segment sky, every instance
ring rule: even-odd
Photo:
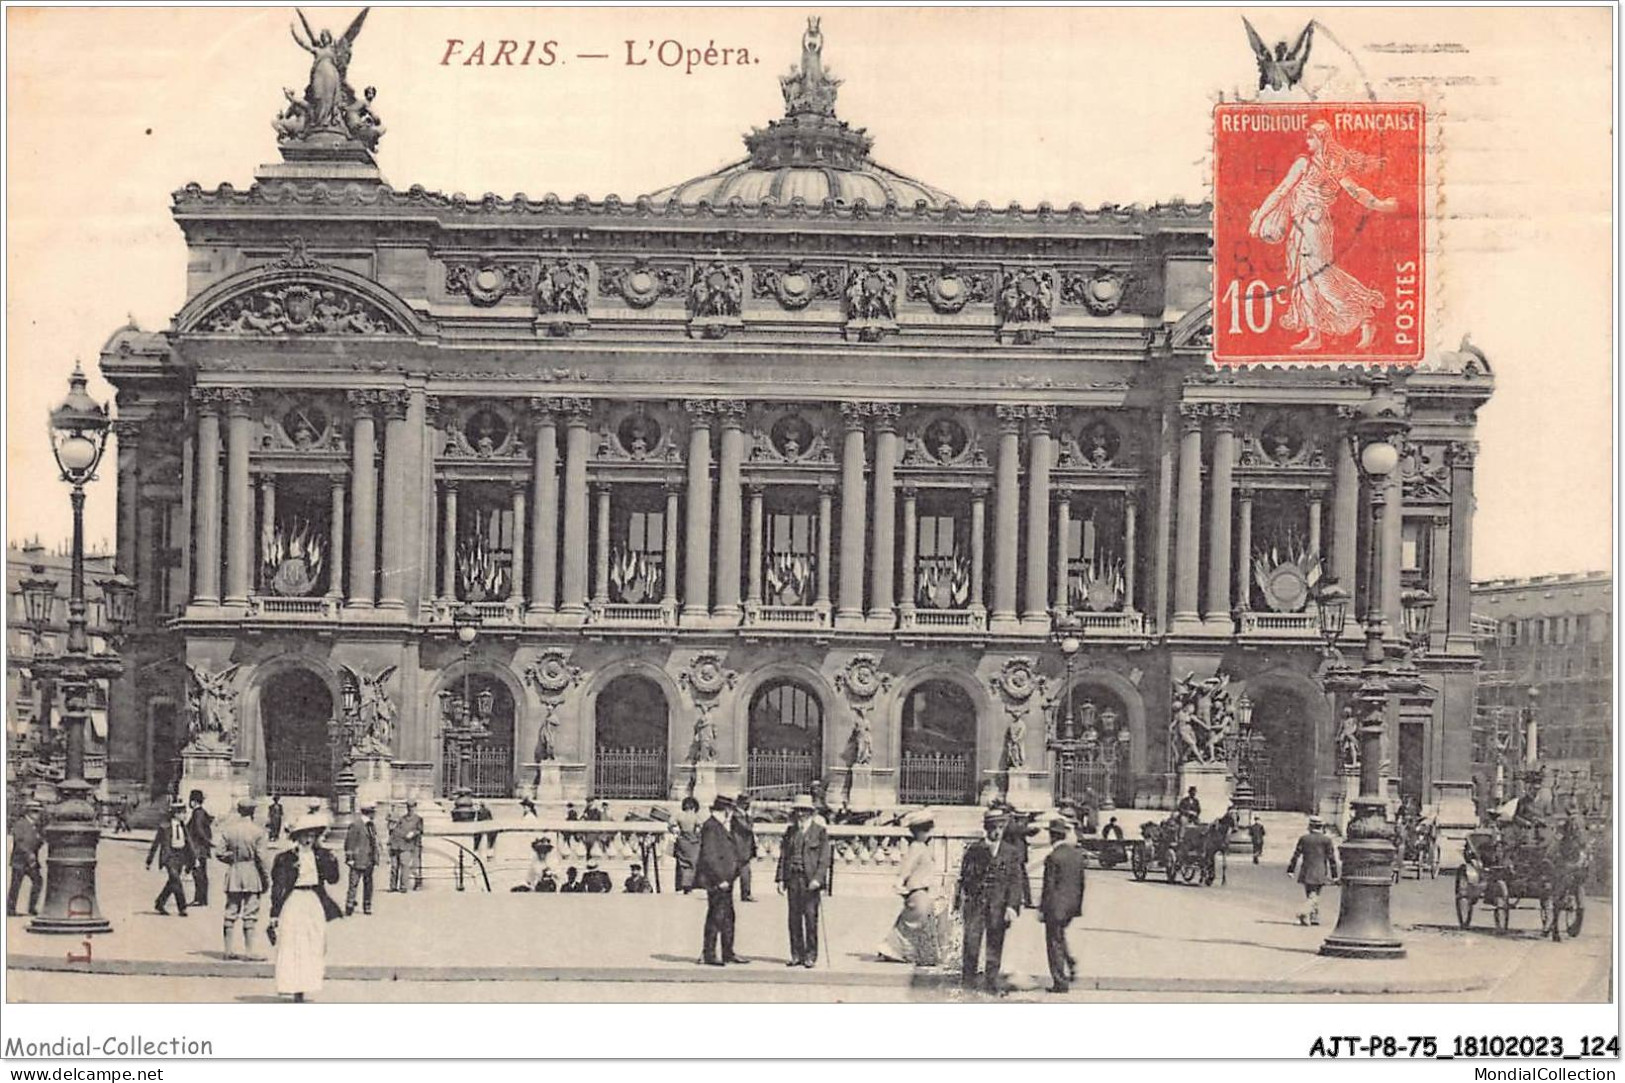
[[[387,126],[378,161],[390,184],[469,193],[638,196],[742,158],[741,134],[783,113],[778,80],[796,61],[807,14],[821,15],[826,67],[842,80],[837,113],[874,136],[876,160],[974,203],[1126,204],[1210,197],[1211,108],[1218,99],[1253,95],[1257,76],[1237,9],[1098,10],[1028,9],[373,9],[356,40],[350,82],[379,88],[375,108]],[[1322,99],[1422,100],[1430,113],[1429,352],[1454,349],[1465,333],[1490,357],[1498,392],[1480,414],[1474,576],[1484,578],[1612,568],[1611,109],[1610,9],[1371,9],[1320,9],[1307,81]],[[186,249],[169,213],[169,193],[187,183],[249,185],[257,165],[277,159],[271,120],[283,103],[282,88],[303,89],[309,58],[289,38],[293,9],[7,9],[7,540],[68,535],[66,488],[55,482],[43,421],[78,357],[91,367],[103,342],[128,319],[160,330],[184,301]],[[503,38],[560,58],[553,66],[464,65],[480,41],[489,61]],[[113,537],[114,495],[106,479],[90,487],[86,534],[92,545]],[[1246,11],[1267,41],[1296,37],[1309,14],[1273,7]],[[312,24],[341,33],[358,8],[307,9]],[[663,66],[657,49],[668,40],[701,58],[697,68]],[[709,45],[727,51],[728,64],[704,65]],[[96,377],[91,391],[105,402],[112,390]]]

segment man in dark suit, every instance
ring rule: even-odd
[[[1200,822],[1201,806],[1195,786],[1191,786],[1184,797],[1177,803],[1177,813],[1189,823],[1194,825]]]
[[[193,868],[194,896],[190,905],[196,907],[208,907],[209,870],[209,857],[213,852],[213,819],[204,807],[205,802],[202,790],[193,789],[189,795],[190,814],[187,829],[194,858]]]
[[[1298,880],[1303,887],[1307,906],[1297,914],[1300,925],[1318,925],[1320,894],[1324,885],[1336,881],[1339,877],[1338,859],[1335,846],[1325,833],[1323,820],[1317,816],[1311,816],[1308,821],[1308,831],[1300,837],[1287,866],[1287,874],[1292,876],[1296,869]]]
[[[276,842],[279,838],[282,830],[284,815],[284,811],[278,795],[273,795],[267,811],[267,822],[266,827],[269,841]]]
[[[787,965],[811,968],[816,964],[819,948],[818,925],[822,889],[828,880],[831,848],[827,833],[814,817],[816,809],[810,794],[798,796],[792,805],[792,823],[784,836],[775,878],[781,893],[787,895],[789,940],[791,959]]]
[[[1045,928],[1045,941],[1052,983],[1050,992],[1066,993],[1077,976],[1077,962],[1066,941],[1066,931],[1071,920],[1080,916],[1086,884],[1084,853],[1072,842],[1072,824],[1064,818],[1055,818],[1048,824],[1052,850],[1044,861],[1042,886],[1038,909]]]
[[[168,915],[164,905],[170,898],[174,899],[180,916],[187,916],[187,900],[181,877],[183,872],[194,865],[195,861],[189,835],[185,803],[176,798],[171,802],[171,817],[158,828],[146,859],[146,867],[150,869],[155,859],[166,874],[166,884],[154,903],[155,909],[159,914]]]
[[[362,888],[363,913],[370,916],[372,909],[374,872],[379,861],[379,846],[376,828],[373,819],[376,808],[372,803],[361,807],[361,815],[350,824],[345,838],[345,856],[349,869],[345,909],[346,916],[354,915],[358,885]]]
[[[734,955],[735,918],[732,891],[742,861],[729,828],[734,803],[727,798],[718,795],[712,803],[710,816],[701,827],[700,849],[696,864],[696,883],[707,892],[707,910],[703,936],[702,961],[705,965],[721,966],[730,963],[745,963],[750,960]],[[716,951],[720,939],[721,957]]]
[[[741,794],[736,800],[732,818],[729,827],[740,857],[740,869],[738,877],[741,902],[753,902],[751,874],[751,863],[758,853],[748,795]]]
[[[44,840],[41,824],[43,809],[39,802],[31,800],[25,804],[23,812],[11,829],[12,842],[9,863],[10,874],[6,910],[8,916],[17,916],[17,903],[22,882],[25,878],[31,881],[27,912],[31,915],[38,914],[38,900],[42,887],[39,852]]]
[[[1026,878],[1026,869],[1019,859],[1019,848],[1006,837],[1006,816],[991,808],[984,817],[985,837],[965,848],[953,908],[963,914],[964,930],[962,965],[962,981],[967,987],[975,983],[984,935],[986,940],[985,983],[990,992],[1002,992],[1000,973],[1004,938],[1008,926],[1014,922],[1023,904],[1023,882]]]
[[[599,862],[595,859],[589,859],[587,863],[587,870],[582,881],[582,890],[586,893],[611,893],[613,889],[612,882],[608,874],[599,867]]]

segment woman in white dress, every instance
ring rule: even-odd
[[[920,810],[906,816],[902,823],[912,834],[893,889],[902,897],[902,908],[893,927],[877,950],[883,961],[914,963],[918,966],[933,966],[942,964],[944,935],[941,918],[937,913],[935,889],[941,879],[941,871],[934,856],[929,836],[935,821],[929,812]]]
[[[276,946],[275,981],[278,994],[291,994],[295,1002],[302,1002],[306,995],[320,991],[325,974],[326,924],[343,913],[328,894],[325,885],[339,880],[338,858],[319,843],[331,824],[325,813],[307,813],[294,822],[289,832],[295,846],[277,855],[272,870],[270,937]]]

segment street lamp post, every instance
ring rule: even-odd
[[[29,932],[80,936],[111,931],[111,923],[100,913],[96,885],[99,826],[90,783],[84,778],[85,729],[88,722],[88,697],[93,681],[117,678],[123,667],[114,653],[97,656],[90,654],[86,616],[83,521],[84,486],[95,477],[110,426],[109,410],[88,397],[83,370],[78,365],[70,377],[70,394],[49,416],[52,446],[62,479],[69,485],[73,524],[67,643],[63,655],[45,664],[62,686],[64,698],[63,722],[69,739],[61,798],[45,831],[48,847],[45,901],[40,914],[29,924]],[[109,621],[127,619],[129,596],[119,589],[107,600]]]
[[[1068,791],[1072,769],[1081,751],[1081,741],[1076,729],[1073,677],[1076,658],[1081,650],[1085,626],[1082,620],[1067,609],[1056,613],[1052,622],[1051,638],[1062,654],[1065,670],[1065,682],[1062,694],[1063,702],[1053,731],[1046,742],[1054,757],[1054,768],[1061,781],[1051,786],[1069,799],[1076,796]]]
[[[462,654],[462,698],[456,709],[443,714],[443,737],[456,757],[452,818],[455,823],[474,820],[475,810],[468,778],[469,761],[474,743],[485,735],[484,716],[489,713],[489,705],[480,713],[470,692],[471,652],[482,622],[481,612],[470,603],[465,602],[451,615]],[[481,700],[489,704],[489,692],[481,692]]]
[[[1361,406],[1349,432],[1358,465],[1368,484],[1375,546],[1367,597],[1364,647],[1356,694],[1360,767],[1359,790],[1340,850],[1342,881],[1338,924],[1319,950],[1324,955],[1365,958],[1402,958],[1406,950],[1391,928],[1390,893],[1395,849],[1392,828],[1387,819],[1381,774],[1382,741],[1390,693],[1396,689],[1386,655],[1382,579],[1386,556],[1383,542],[1387,479],[1398,465],[1399,453],[1394,442],[1408,427],[1402,404],[1393,396],[1388,378],[1380,373],[1372,378],[1372,396]]]

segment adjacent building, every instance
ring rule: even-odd
[[[1475,769],[1484,789],[1493,791],[1498,772],[1507,796],[1506,776],[1530,766],[1543,766],[1556,793],[1574,793],[1587,808],[1600,807],[1612,792],[1613,583],[1610,573],[1581,573],[1480,581],[1473,584],[1473,609],[1483,661],[1479,680],[1474,752]]]
[[[1394,377],[1413,428],[1386,496],[1386,536],[1375,540],[1345,425],[1372,387],[1354,365],[1214,370],[1209,205],[992,207],[958,199],[878,163],[870,134],[842,119],[814,37],[783,84],[786,113],[748,134],[740,162],[637,198],[465,197],[385,184],[369,151],[380,133],[370,101],[329,103],[312,89],[277,121],[283,161],[262,167],[252,188],[191,184],[173,194],[173,215],[189,246],[187,300],[166,330],[114,332],[99,362],[118,392],[118,566],[137,581],[140,625],[112,719],[112,770],[162,786],[165,751],[200,735],[236,789],[325,794],[332,787],[331,722],[363,718],[399,793],[446,794],[461,780],[480,794],[664,799],[695,784],[786,793],[819,778],[877,804],[971,803],[994,787],[1035,805],[1088,787],[1121,804],[1166,803],[1175,785],[1170,730],[1175,683],[1224,678],[1250,724],[1230,741],[1261,804],[1306,811],[1336,799],[1335,702],[1324,693],[1313,590],[1332,574],[1400,635],[1402,592],[1424,586],[1437,598],[1421,664],[1426,681],[1390,718],[1393,786],[1429,801],[1464,799],[1471,789],[1475,644],[1469,590],[1476,413],[1494,386],[1485,356],[1470,347]],[[484,730],[464,760],[447,740],[472,716]],[[455,615],[468,605],[481,620],[465,645]],[[1062,764],[1050,746],[1069,732],[1076,744]],[[1380,552],[1384,589],[1367,591]]]

